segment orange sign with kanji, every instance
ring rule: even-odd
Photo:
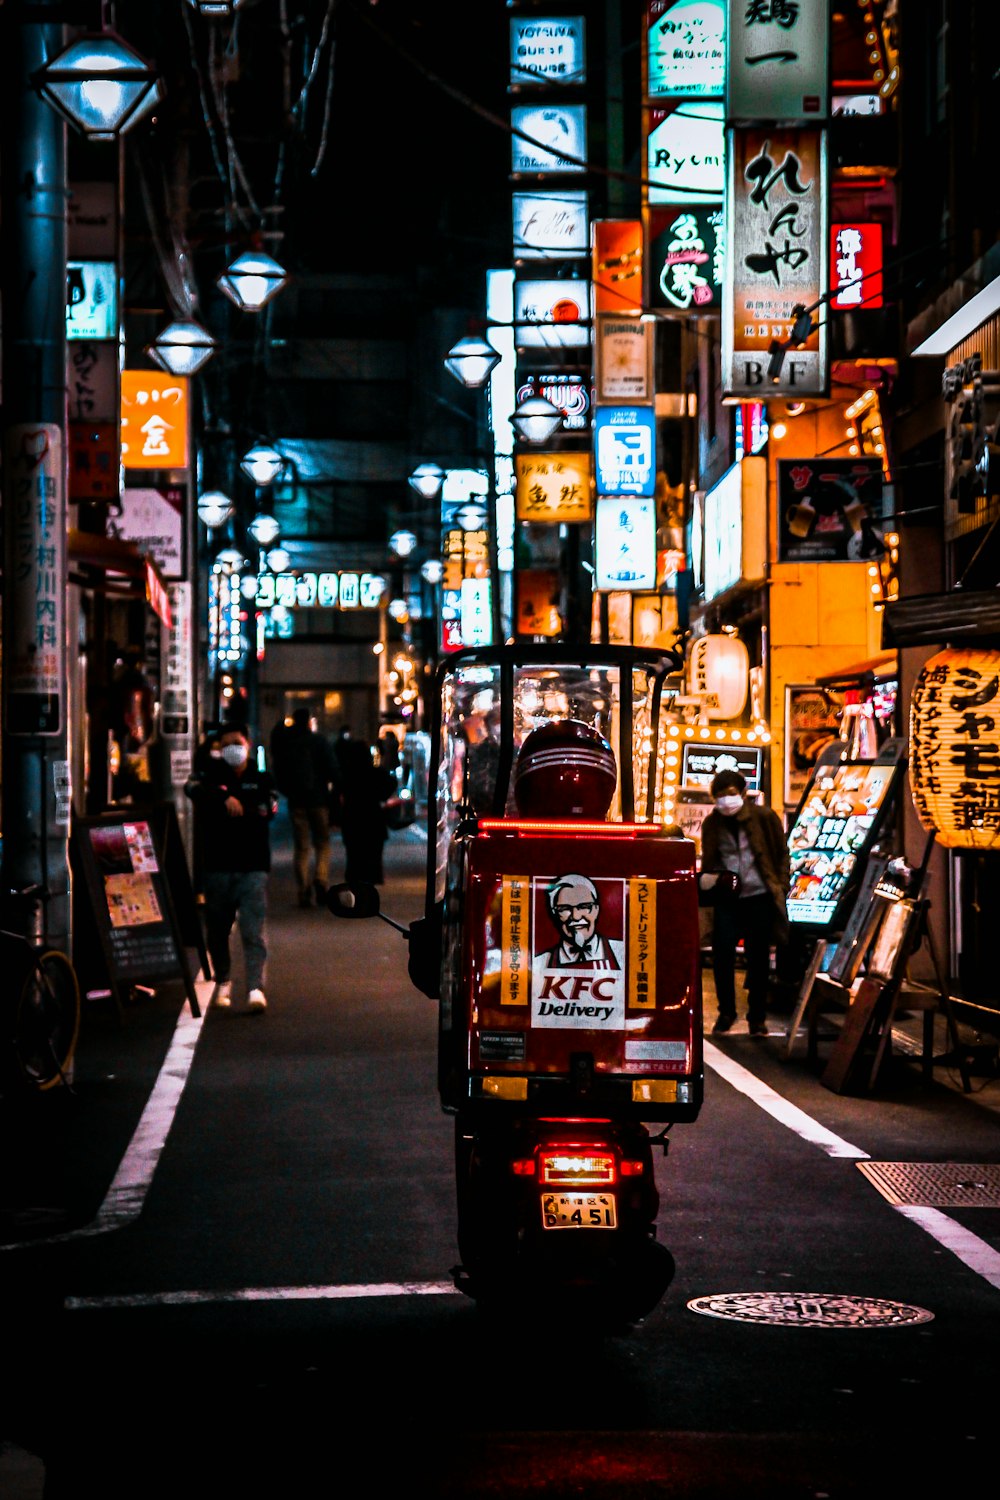
[[[121,376],[121,440],[122,462],[125,469],[178,469],[188,467],[188,378],[157,371],[125,370]]]
[[[515,499],[517,520],[551,524],[588,522],[593,516],[592,491],[592,458],[589,452],[567,452],[515,455]]]

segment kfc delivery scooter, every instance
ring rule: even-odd
[[[673,654],[618,646],[569,650],[560,644],[457,652],[438,667],[430,769],[426,915],[409,927],[411,980],[439,1003],[438,1086],[443,1109],[455,1117],[458,1288],[487,1308],[541,1300],[548,1309],[584,1310],[613,1324],[635,1322],[655,1308],[673,1276],[673,1258],[657,1237],[658,1194],[652,1148],[666,1149],[670,1126],[698,1118],[703,1092],[700,946],[694,845],[659,817],[671,745],[665,724],[667,677],[679,667]],[[331,910],[345,916],[377,911],[377,892],[336,887],[329,897]]]

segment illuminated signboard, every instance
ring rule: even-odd
[[[677,95],[688,97],[722,97],[725,83],[725,0],[649,0],[647,17],[648,94],[651,98]]]
[[[521,260],[534,259],[548,260],[583,257],[587,254],[589,245],[588,210],[588,194],[581,190],[564,190],[541,193],[514,193],[512,197],[514,257]]]
[[[585,58],[585,24],[583,16],[563,16],[551,17],[533,15],[518,17],[510,21],[510,88],[541,83],[548,85],[582,84],[586,81]]]
[[[648,189],[648,204],[704,203],[713,199],[722,201],[725,189],[725,150],[723,104],[696,101],[679,105],[670,112],[660,109],[650,110],[650,131],[647,139]]]
[[[523,453],[515,456],[515,499],[517,520],[548,524],[584,522],[592,520],[592,458],[589,452],[567,452],[563,453]]]
[[[743,580],[757,580],[764,576],[766,559],[767,459],[759,455],[734,464],[705,495],[703,508],[704,592],[706,602]]]
[[[609,402],[651,402],[654,397],[654,362],[655,322],[635,317],[618,317],[608,314],[598,314],[595,323],[595,359],[597,399]]]
[[[595,583],[598,590],[648,591],[656,585],[656,523],[655,502],[651,499],[627,498],[598,499],[596,510],[596,566]]]
[[[653,496],[655,483],[656,447],[655,415],[653,407],[596,407],[594,420],[597,486],[598,494],[611,496],[622,495]]]
[[[883,249],[882,226],[878,223],[831,224],[830,268],[831,272],[831,307],[838,310],[875,309],[883,306]]]
[[[793,307],[814,308],[827,292],[827,147],[825,130],[769,126],[730,132],[726,215],[727,231],[727,265],[721,321],[723,394],[743,398],[825,394],[828,380],[827,318],[812,318],[813,329],[801,347],[786,348],[775,380],[769,371],[771,343],[789,340],[794,322]]]
[[[186,467],[188,462],[188,378],[157,371],[124,370],[121,374],[121,441],[122,463],[126,469],[169,469]]]
[[[731,744],[715,744],[686,740],[682,748],[682,760],[681,781],[683,785],[708,788],[715,775],[724,770],[737,772],[745,778],[748,791],[753,794],[761,790],[763,767],[763,751],[761,747]]]
[[[550,104],[526,105],[511,109],[512,173],[581,173],[587,171],[586,110],[584,105],[557,106]]]
[[[590,281],[580,278],[562,280],[523,280],[514,282],[515,303],[514,307],[515,339],[519,347],[541,347],[546,348],[587,346],[589,342]]]
[[[317,607],[324,608],[336,607],[374,609],[379,607],[385,591],[385,580],[381,575],[366,573],[307,572],[281,574],[263,573],[257,577],[254,599],[257,609],[268,609],[277,605],[288,609]]]
[[[728,0],[726,99],[726,114],[729,121],[804,121],[823,117],[828,113],[830,0],[797,0],[793,3],[749,3],[745,0]]]
[[[671,212],[656,211],[650,215],[650,297],[653,306],[684,311],[708,310],[721,305],[725,254],[724,213],[721,204],[716,206],[688,207]]]
[[[820,762],[813,774],[787,838],[791,870],[791,884],[786,901],[789,921],[817,927],[830,927],[858,867],[863,867],[881,824],[897,774],[896,766],[869,761],[828,764]]]
[[[118,271],[114,261],[67,261],[66,314],[66,336],[68,340],[91,339],[114,339],[118,337]]]
[[[515,392],[517,405],[529,398],[540,395],[558,408],[563,413],[562,431],[577,431],[587,429],[591,403],[590,382],[575,376],[560,374],[528,374]]]
[[[461,586],[459,614],[460,628],[463,644],[469,647],[485,646],[492,644],[490,581],[488,577],[464,579]]]
[[[641,222],[630,220],[596,220],[593,225],[592,277],[594,287],[594,310],[598,313],[620,313],[641,310],[643,305],[643,232]]]

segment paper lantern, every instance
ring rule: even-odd
[[[690,692],[701,697],[706,716],[711,720],[730,720],[741,716],[747,701],[749,685],[749,655],[745,643],[736,634],[714,634],[698,638],[692,646],[689,666]]]
[[[914,685],[910,709],[910,788],[915,809],[922,826],[936,833],[939,845],[959,849],[994,849],[1000,847],[1000,651],[970,648],[942,651],[927,660]]]

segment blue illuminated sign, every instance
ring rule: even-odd
[[[653,408],[632,406],[596,407],[594,425],[598,494],[607,496],[626,495],[652,497],[654,493],[656,458],[655,417]]]

